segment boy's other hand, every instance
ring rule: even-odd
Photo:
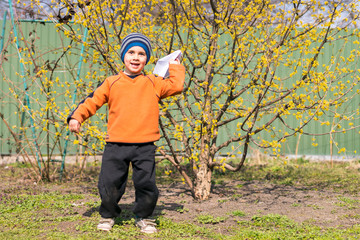
[[[69,129],[70,131],[75,133],[79,133],[80,129],[80,125],[79,121],[78,121],[75,119],[71,119],[69,122]]]
[[[170,59],[169,64],[180,64],[180,60],[178,59],[173,59],[175,60],[171,60]]]

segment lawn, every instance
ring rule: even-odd
[[[175,170],[169,175],[164,174],[164,166],[158,166],[157,177],[160,196],[154,216],[158,225],[159,233],[152,235],[144,235],[134,225],[134,217],[131,210],[134,202],[134,191],[131,179],[128,183],[126,193],[120,203],[122,210],[121,216],[117,218],[114,228],[109,232],[97,231],[96,226],[100,218],[98,208],[100,203],[97,188],[98,163],[90,163],[80,175],[77,165],[66,165],[66,177],[61,182],[35,182],[30,178],[25,164],[17,163],[0,166],[1,189],[0,194],[0,239],[360,239],[360,200],[359,196],[360,182],[360,166],[359,161],[346,162],[330,164],[329,162],[311,162],[299,159],[286,161],[280,160],[257,164],[247,163],[239,173],[215,172],[213,178],[213,187],[210,199],[200,202],[193,199],[187,186],[183,185]],[[170,166],[166,166],[167,172]]]

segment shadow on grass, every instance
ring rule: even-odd
[[[123,223],[132,219],[135,218],[135,214],[134,216],[133,211],[134,204],[120,204],[121,210],[122,210],[120,215],[117,219],[116,223],[119,224],[123,224]],[[157,205],[154,211],[153,217],[155,218],[163,215],[163,210],[173,211],[177,211],[179,208],[183,208],[184,206],[180,204],[174,203],[169,203],[161,202],[161,204]],[[84,214],[83,212],[83,216],[87,217],[91,217],[94,213],[99,212],[99,206],[95,207],[92,207],[88,209]]]

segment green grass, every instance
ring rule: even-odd
[[[248,180],[254,180],[267,181],[276,184],[295,186],[304,186],[311,187],[316,190],[317,189],[331,188],[336,191],[345,191],[346,193],[355,194],[360,191],[360,168],[353,162],[343,162],[335,163],[333,168],[329,162],[311,162],[303,160],[295,160],[291,161],[289,160],[285,163],[281,161],[273,161],[260,165],[245,164],[243,168],[238,172],[225,173],[215,172],[215,176],[217,181],[229,179]]]
[[[243,212],[243,211],[237,210],[230,213],[234,216],[239,216],[242,217],[247,215]]]
[[[264,215],[260,212],[253,216],[246,216],[245,212],[238,210],[224,213],[224,216],[216,217],[205,213],[197,216],[193,221],[173,221],[161,215],[156,217],[159,233],[150,236],[144,235],[135,228],[132,213],[125,210],[122,214],[125,218],[117,218],[115,227],[109,232],[101,232],[96,229],[96,225],[100,217],[96,209],[100,203],[97,195],[92,189],[72,192],[66,189],[75,184],[83,185],[81,181],[69,183],[43,183],[33,186],[17,184],[10,187],[4,187],[0,195],[0,239],[113,239],[237,239],[359,239],[360,233],[360,225],[354,225],[350,227],[328,228],[318,226],[310,221],[303,223],[296,223],[287,216],[274,214]],[[261,165],[246,165],[239,173],[227,173],[215,172],[213,184],[221,184],[231,179],[267,181],[276,184],[305,186],[311,189],[327,188],[336,191],[356,194],[360,189],[359,170],[348,163],[335,164],[333,168],[327,163],[313,163],[306,161],[290,161],[285,164],[272,163]],[[339,196],[335,204],[338,208],[351,209],[359,209],[360,202],[356,196],[352,197]],[[11,183],[10,179],[22,178],[23,168],[12,167],[11,171],[0,170],[3,186]],[[162,184],[175,181],[169,176],[159,179]],[[359,214],[355,213],[350,215],[344,215],[343,218],[360,219]],[[175,210],[182,214],[188,214],[189,210],[185,208],[179,208]],[[231,217],[237,220],[231,224],[226,224],[227,219]],[[227,196],[232,199],[241,199],[241,195]],[[228,201],[222,200],[218,204],[227,205]],[[308,205],[315,210],[320,208],[316,205]],[[94,209],[84,214],[83,209]],[[234,188],[242,188],[242,185],[238,185]],[[292,206],[299,207],[300,203]]]
[[[206,215],[201,215],[197,216],[196,220],[200,223],[203,224],[216,224],[224,221],[227,219],[224,217],[216,217],[216,218],[211,215],[210,215],[204,214]]]
[[[341,207],[345,207],[349,209],[355,209],[360,207],[358,206],[360,202],[358,199],[348,198],[350,197],[345,197],[339,196],[341,197],[338,197],[339,202],[335,204]]]

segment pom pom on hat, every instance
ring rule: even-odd
[[[139,33],[132,33],[128,35],[123,39],[120,50],[120,56],[123,63],[124,61],[124,57],[127,51],[132,47],[137,46],[141,47],[145,50],[147,58],[146,63],[146,65],[149,61],[151,56],[151,44],[149,39],[145,36]]]

